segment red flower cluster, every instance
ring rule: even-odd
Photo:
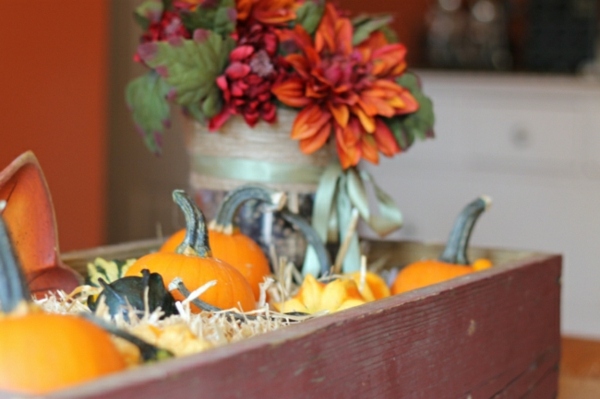
[[[276,121],[276,108],[271,90],[273,85],[284,78],[288,64],[278,54],[279,43],[278,34],[278,27],[296,18],[295,10],[298,6],[295,0],[238,0],[236,3],[238,15],[238,22],[234,36],[238,45],[230,55],[230,63],[222,75],[217,78],[217,84],[222,91],[225,104],[221,112],[209,121],[209,130],[217,130],[233,115],[241,115],[249,126],[254,126],[261,119],[270,123]]]
[[[248,125],[253,126],[261,119],[272,124],[276,118],[276,109],[271,91],[272,85],[285,76],[285,61],[277,55],[278,43],[277,35],[273,27],[259,24],[253,24],[248,27],[238,31],[238,45],[229,56],[230,62],[223,75],[217,77],[217,84],[222,91],[225,104],[221,112],[209,121],[209,129],[215,130],[222,126],[232,115],[242,115]]]
[[[141,44],[150,42],[165,41],[173,42],[178,40],[191,38],[190,32],[186,29],[182,22],[180,15],[178,13],[171,11],[165,11],[154,18],[151,22],[149,27],[145,33],[141,36],[140,41]],[[140,55],[136,52],[134,59],[137,62],[142,62]]]

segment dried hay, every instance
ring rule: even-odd
[[[315,315],[292,315],[275,312],[270,306],[267,300],[277,302],[289,299],[297,289],[297,285],[293,282],[296,271],[295,266],[282,258],[272,278],[267,278],[261,286],[261,294],[256,310],[243,313],[236,309],[228,309],[221,312],[203,312],[196,314],[192,313],[190,307],[191,301],[199,296],[205,291],[212,288],[216,282],[210,282],[191,293],[185,300],[176,304],[179,314],[163,318],[163,312],[159,309],[149,313],[147,309],[143,312],[130,311],[128,321],[121,314],[111,319],[106,305],[101,300],[96,311],[97,316],[107,321],[147,342],[168,350],[176,356],[183,356],[232,343],[281,328],[317,316]],[[70,314],[91,313],[86,303],[89,296],[99,294],[102,289],[85,285],[68,294],[62,291],[50,293],[44,298],[35,300],[35,304],[45,311],[51,313]],[[121,338],[115,337],[115,341],[131,366],[140,364],[141,360],[138,348]],[[244,317],[231,317],[233,311]]]

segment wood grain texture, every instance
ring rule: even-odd
[[[316,397],[339,398],[357,397],[380,398],[556,398],[560,349],[559,317],[561,257],[557,255],[533,255],[437,285],[375,302],[198,354],[143,367],[96,381],[77,388],[54,394],[51,398],[220,398],[297,398]]]

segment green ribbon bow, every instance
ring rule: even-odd
[[[329,165],[321,176],[315,196],[312,219],[313,227],[324,242],[337,240],[344,242],[348,233],[346,228],[352,221],[353,208],[357,210],[362,220],[366,222],[379,236],[384,236],[396,230],[402,226],[403,220],[402,214],[395,204],[392,198],[375,184],[374,180],[368,172],[354,168],[343,170],[338,162]],[[351,236],[349,246],[342,264],[342,271],[346,273],[360,270],[360,251],[358,237],[354,232],[350,232]],[[318,275],[319,267],[313,248],[308,247],[302,271],[304,275],[309,274]],[[365,184],[371,184],[374,192],[379,214],[371,214],[368,194]]]
[[[324,169],[319,166],[305,165],[301,167],[267,161],[198,155],[192,158],[192,169],[195,173],[215,177],[267,183],[318,183],[312,215],[312,224],[323,242],[345,242],[348,228],[353,218],[353,209],[357,211],[362,219],[380,236],[384,236],[401,227],[403,222],[402,214],[395,205],[393,199],[376,185],[372,177],[368,172],[354,168],[343,170],[338,162],[333,162]],[[352,272],[360,269],[360,248],[357,234],[353,233],[342,266],[342,272]],[[304,275],[308,274],[319,275],[320,269],[314,249],[308,247],[302,271]],[[366,187],[367,182],[372,185],[379,210],[379,215],[371,215]]]

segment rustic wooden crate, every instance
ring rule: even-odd
[[[419,290],[377,301],[194,355],[149,365],[100,379],[84,385],[47,396],[51,398],[221,398],[432,398],[555,398],[557,394],[558,370],[560,351],[560,285],[562,256],[554,254],[473,248],[471,257],[487,256],[495,263],[493,268]],[[405,242],[368,242],[369,259],[379,259],[386,267],[401,265],[419,258],[437,256],[440,246]],[[157,246],[155,240],[64,254],[64,261],[82,271],[86,261],[96,256],[123,257],[139,255]]]

